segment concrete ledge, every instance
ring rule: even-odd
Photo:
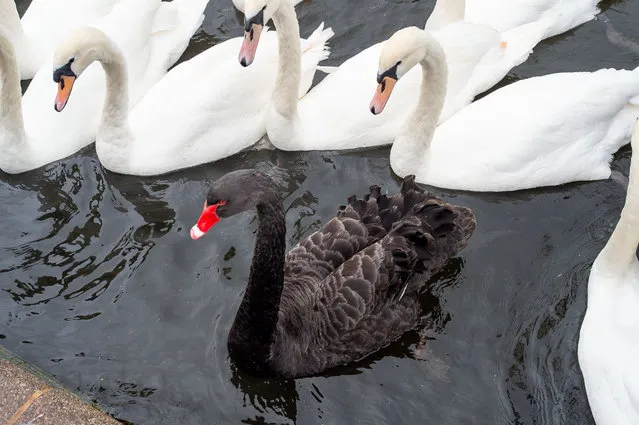
[[[84,399],[66,389],[41,370],[27,364],[4,349],[0,346],[0,424],[11,425],[122,425]]]

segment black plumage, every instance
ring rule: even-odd
[[[477,224],[471,209],[452,205],[432,196],[416,185],[413,176],[405,178],[398,194],[392,196],[382,195],[379,186],[372,186],[364,199],[348,198],[348,204],[339,208],[337,215],[318,231],[303,239],[285,256],[285,219],[282,199],[276,186],[266,175],[254,170],[241,170],[227,174],[213,184],[207,197],[207,204],[212,205],[222,200],[227,203],[217,209],[222,218],[253,208],[257,208],[259,225],[248,286],[228,337],[229,354],[239,367],[252,374],[267,376],[297,377],[316,374],[334,366],[358,360],[378,350],[416,326],[421,312],[417,297],[424,284],[466,245]]]

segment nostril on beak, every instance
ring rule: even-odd
[[[244,57],[240,60],[240,64],[244,67],[247,67],[247,62],[245,57]]]

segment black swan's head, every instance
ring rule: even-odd
[[[275,184],[266,174],[256,170],[248,169],[234,171],[223,176],[214,182],[208,192],[201,215],[196,225],[191,228],[190,234],[192,239],[198,239],[202,236],[223,218],[231,216],[254,208],[270,199],[268,195],[277,191]]]

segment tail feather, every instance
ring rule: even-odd
[[[177,61],[187,48],[191,38],[203,22],[204,17],[203,12],[209,0],[174,0],[171,2],[163,2],[153,22],[153,48],[166,52],[165,59],[165,68],[168,69]]]
[[[407,176],[402,183],[400,193],[389,197],[381,193],[381,188],[375,185],[370,187],[369,192],[363,199],[358,199],[354,196],[348,197],[348,205],[340,207],[336,217],[340,219],[350,218],[364,224],[368,233],[367,246],[378,242],[383,250],[385,267],[388,272],[389,282],[393,282],[391,298],[397,301],[407,293],[417,292],[431,276],[438,272],[447,262],[466,246],[476,227],[475,217],[470,209],[449,204],[431,195],[416,184],[414,176]]]
[[[330,50],[327,44],[328,40],[335,34],[331,28],[324,28],[324,22],[322,22],[314,32],[305,40],[300,40],[302,52],[302,74],[298,94],[298,98],[302,98],[307,93],[311,86],[319,62],[327,59],[330,54]]]
[[[534,22],[517,27],[501,34],[501,41],[500,45],[496,46],[484,56],[476,68],[472,75],[471,81],[467,86],[473,88],[474,94],[479,94],[491,88],[505,77],[511,69],[525,62],[532,52],[534,47],[543,39],[545,34],[552,22],[548,19]]]
[[[554,19],[554,22],[549,27],[544,35],[544,39],[558,35],[570,30],[586,22],[593,20],[601,11],[597,5],[600,0],[592,0],[589,2],[581,2],[573,8],[567,13],[563,13],[560,15],[560,19]],[[559,15],[555,13],[554,16]]]
[[[400,195],[404,202],[404,214],[394,225],[388,236],[402,236],[410,241],[416,257],[414,268],[416,272],[425,273],[429,276],[437,272],[451,258],[466,246],[475,229],[476,223],[474,215],[470,209],[449,204],[433,196],[417,185],[413,176],[409,176],[403,180]]]
[[[534,47],[542,40],[547,30],[553,24],[550,19],[546,18],[541,20],[523,25],[502,33],[502,46],[505,46],[504,59],[512,63],[516,66],[524,62],[532,52]]]
[[[452,232],[456,226],[455,219],[455,214],[453,210],[446,205],[434,202],[426,202],[428,203],[416,207],[415,215],[419,217],[428,224],[434,237],[442,237]]]
[[[397,225],[392,234],[383,240],[386,249],[390,250],[396,267],[405,267],[412,272],[422,273],[426,272],[431,268],[430,265],[437,254],[437,250],[435,244],[435,238],[425,230],[423,222],[414,216],[403,220]],[[410,244],[406,244],[406,240],[410,241]]]
[[[415,215],[402,218],[389,235],[381,241],[384,245],[389,238],[396,246],[402,246],[403,255],[398,255],[395,251],[391,251],[396,267],[405,267],[406,264],[410,264],[410,270],[420,274],[419,279],[410,279],[407,283],[406,292],[419,291],[426,281],[444,267],[447,262],[467,246],[468,241],[475,229],[475,217],[468,208],[453,206],[435,198],[431,198],[423,205],[417,206],[418,210]],[[409,244],[401,244],[397,237],[412,242]]]
[[[415,176],[410,175],[403,180],[399,194],[389,197],[381,193],[381,188],[376,185],[370,187],[369,192],[363,199],[359,199],[355,196],[348,197],[348,205],[339,207],[338,217],[348,217],[361,221],[367,228],[369,235],[369,243],[377,242],[388,235],[409,237],[412,242],[417,244],[421,241],[426,241],[424,235],[429,235],[439,244],[447,245],[446,251],[455,252],[466,246],[468,240],[474,231],[476,223],[473,213],[470,209],[449,204],[429,194],[415,182]]]
[[[331,27],[324,29],[324,22],[321,22],[320,24],[307,39],[301,41],[302,53],[313,52],[317,54],[319,59],[317,61],[319,62],[327,58],[330,53],[330,49],[326,44],[330,38],[335,34]]]
[[[152,29],[155,25],[155,20],[161,9],[163,3],[159,0],[122,0],[112,7],[111,12],[104,16],[93,24],[91,25],[101,30],[110,37],[122,48],[126,55],[133,55],[148,48],[151,38]],[[122,28],[135,28],[135,31],[123,31]],[[161,20],[166,21],[162,17]],[[166,20],[171,19],[167,17]]]

